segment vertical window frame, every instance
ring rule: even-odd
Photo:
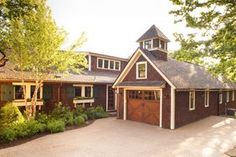
[[[232,94],[232,101],[235,101],[235,91],[233,89]]]
[[[205,90],[205,94],[204,105],[205,107],[209,107],[210,103],[210,91],[209,90]]]
[[[147,61],[140,61],[142,62],[137,62],[136,65],[136,79],[147,79]],[[144,64],[145,68],[145,73],[144,71],[145,76],[144,77],[140,77],[139,74],[139,65],[142,65],[140,64]]]
[[[196,99],[195,94],[196,96],[195,91],[196,90],[192,90],[190,91],[189,92],[189,111],[194,111],[196,107],[195,104]],[[192,98],[193,96],[193,100],[192,102]],[[192,105],[192,103],[193,103],[193,104]]]
[[[230,100],[230,92],[228,90],[226,93],[226,102],[229,102]]]

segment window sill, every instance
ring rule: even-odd
[[[15,99],[17,100],[13,100],[12,103],[17,106],[30,106],[31,105],[31,101],[24,102],[26,101],[22,99]],[[43,105],[43,100],[37,100],[36,105],[36,106],[40,106]]]
[[[73,101],[74,104],[85,103],[93,103],[94,102],[94,98],[82,98],[78,99],[74,98]]]

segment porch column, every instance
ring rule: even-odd
[[[162,129],[162,112],[163,98],[163,91],[162,93],[163,89],[161,89],[160,92],[160,116],[159,120],[160,119],[159,125]]]
[[[171,107],[170,122],[170,129],[175,129],[175,90],[172,86],[171,89]]]

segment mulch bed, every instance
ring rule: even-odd
[[[12,147],[29,142],[36,139],[43,137],[47,135],[51,135],[51,133],[45,132],[46,133],[37,134],[33,136],[28,138],[24,138],[18,139],[9,143],[0,143],[0,149],[2,149]],[[86,123],[82,125],[78,126],[74,125],[75,126],[69,126],[65,128],[65,131],[73,130],[85,127],[93,123],[96,120],[88,120],[90,121],[86,121]],[[52,133],[55,134],[57,133]],[[60,131],[59,133],[61,133]]]

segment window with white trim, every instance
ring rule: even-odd
[[[206,90],[205,93],[205,99],[204,104],[205,102],[205,107],[209,107],[209,97],[210,93],[209,90]]]
[[[136,65],[136,79],[146,79],[147,77],[147,62],[146,61],[144,62],[137,62]]]
[[[235,91],[232,91],[232,101],[235,101]]]
[[[229,102],[230,98],[229,99],[230,95],[229,91],[227,91],[226,96],[226,102]]]
[[[109,59],[97,58],[97,67],[98,69],[113,70],[120,71],[121,62],[119,61],[111,60]]]
[[[194,91],[189,91],[189,109],[190,111],[195,110],[195,91],[193,90]]]
[[[148,40],[144,41],[144,49],[151,49],[152,47],[152,40]]]
[[[84,98],[92,98],[93,96],[93,85],[77,84],[72,85],[74,86],[75,94],[75,98],[81,99]]]
[[[26,96],[26,99],[32,99],[35,89],[35,83],[13,83],[13,90],[14,88],[13,93],[14,93],[13,96],[14,100],[21,100],[25,98]],[[44,88],[40,87],[37,92],[37,99],[42,99],[43,93],[42,95],[43,91],[43,89]],[[25,89],[25,96],[24,93],[24,87]]]
[[[223,92],[219,93],[219,104],[222,104],[223,102],[223,93],[221,93]]]

